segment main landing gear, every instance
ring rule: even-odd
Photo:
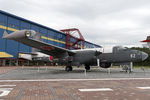
[[[87,71],[91,70],[90,69],[90,65],[85,65],[86,72]]]
[[[65,71],[70,72],[68,71],[72,71],[72,66],[66,66]]]

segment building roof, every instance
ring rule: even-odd
[[[0,58],[7,58],[12,57],[14,56],[5,52],[0,52]]]

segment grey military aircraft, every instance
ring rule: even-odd
[[[104,53],[103,50],[99,51],[100,50],[90,49],[72,50],[65,49],[51,44],[46,43],[40,40],[40,37],[37,38],[37,36],[40,36],[40,33],[36,32],[33,30],[22,30],[14,32],[10,34],[9,34],[5,31],[2,38],[14,40],[22,43],[29,46],[39,49],[42,53],[50,55],[54,57],[54,58],[58,58],[60,63],[65,63],[66,65],[65,71],[72,71],[72,66],[79,66],[83,64],[85,65],[85,69],[88,70],[90,70],[90,66],[97,65],[102,67],[103,68],[107,68],[111,67],[111,63],[118,63],[135,62],[139,62],[145,60],[148,56],[149,55],[144,52],[141,52],[141,51],[122,48],[117,48],[119,47],[114,48],[112,52],[110,53]]]

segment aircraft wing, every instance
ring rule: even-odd
[[[56,56],[58,55],[59,57],[59,55],[64,53],[67,52],[71,55],[75,54],[75,53],[69,50],[59,47],[55,46],[51,44],[46,43],[41,41],[29,38],[26,40],[28,41],[24,40],[20,40],[18,41],[22,43],[30,46],[36,48],[40,50],[40,52],[44,53],[49,55]]]
[[[4,32],[3,38],[8,39],[14,40],[22,43],[29,46],[36,48],[40,50],[40,52],[56,57],[61,55],[65,53],[68,53],[69,55],[73,55],[76,53],[72,51],[67,49],[63,48],[50,44],[44,42],[40,40],[34,39],[33,36],[34,34],[38,34],[34,31],[28,30],[22,30],[20,31],[14,32],[10,34],[6,34],[8,33]]]

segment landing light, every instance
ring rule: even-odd
[[[31,31],[26,31],[25,35],[28,37],[32,36],[31,35]]]

